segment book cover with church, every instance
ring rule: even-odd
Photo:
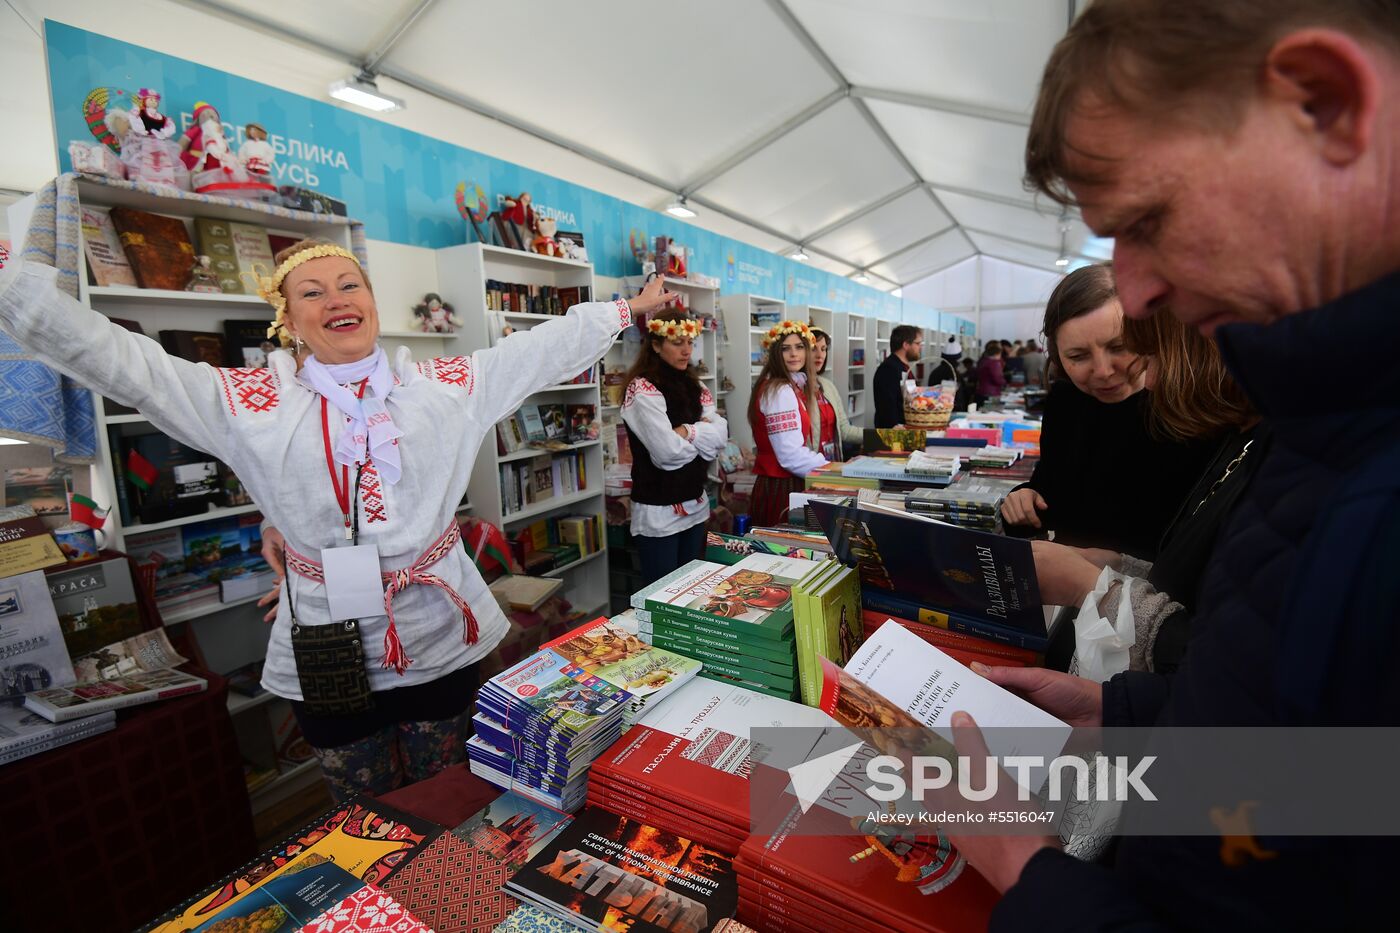
[[[511,792],[505,792],[485,808],[451,830],[452,834],[512,868],[517,868],[534,857],[542,847],[562,831],[573,819],[572,815]]]

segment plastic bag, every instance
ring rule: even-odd
[[[1099,682],[1107,681],[1115,674],[1129,669],[1131,650],[1137,640],[1129,590],[1133,579],[1107,567],[1099,575],[1094,589],[1086,596],[1074,621],[1076,651],[1069,672]],[[1120,589],[1116,610],[1111,619],[1100,613],[1099,604],[1114,586]]]

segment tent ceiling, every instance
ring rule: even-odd
[[[1068,252],[1098,255],[1105,249],[1073,214],[1062,222],[1057,206],[1029,196],[1020,185],[1026,126],[1043,64],[1067,23],[1076,0],[764,0],[724,0],[660,8],[644,0],[470,4],[427,0],[347,0],[328,18],[324,8],[271,0],[195,0],[195,5],[301,41],[424,93],[487,116],[629,177],[625,197],[657,210],[683,191],[700,213],[698,225],[783,253],[803,244],[818,266],[843,275],[868,268],[878,288],[910,283],[979,252],[1054,270],[1064,224]]]

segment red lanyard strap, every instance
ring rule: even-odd
[[[321,416],[323,432],[323,444],[328,470],[337,504],[343,516],[346,538],[350,539],[352,535],[352,492],[348,477],[348,466],[342,465],[339,480],[336,475],[334,458],[330,438],[327,400],[321,396]],[[357,397],[363,399],[367,380],[362,380],[357,391]]]

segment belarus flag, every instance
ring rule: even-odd
[[[81,494],[73,493],[70,496],[70,516],[74,521],[88,526],[95,529],[100,529],[104,524],[110,510],[99,508],[95,501]]]
[[[133,448],[129,453],[126,468],[126,478],[135,486],[144,492],[148,492],[159,475],[158,469],[137,451]]]

